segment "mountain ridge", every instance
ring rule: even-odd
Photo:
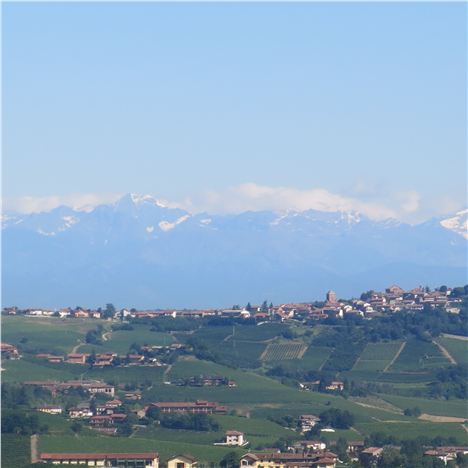
[[[377,289],[394,282],[407,286],[422,284],[437,286],[444,283],[462,283],[465,279],[466,242],[459,218],[464,212],[442,219],[433,219],[415,226],[393,220],[376,221],[356,212],[287,211],[281,212],[264,211],[229,214],[190,213],[180,208],[173,208],[152,196],[128,194],[114,203],[100,205],[88,212],[61,206],[48,212],[25,215],[10,213],[2,220],[3,248],[3,304],[58,306],[82,303],[100,305],[109,302],[146,307],[166,307],[230,306],[235,303],[267,299],[277,302],[319,299],[329,287],[347,296],[369,289]]]

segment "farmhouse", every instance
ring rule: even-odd
[[[240,462],[240,467],[245,468],[249,467],[256,468],[304,468],[308,467],[313,468],[335,468],[337,459],[337,455],[331,452],[321,451],[298,453],[280,453],[276,452],[262,453],[248,453],[241,457]]]
[[[185,455],[178,455],[171,458],[167,460],[167,468],[195,468],[197,465],[197,461],[193,456],[188,454],[183,454]]]
[[[237,446],[243,446],[247,444],[247,441],[245,440],[244,433],[238,431],[232,430],[228,430],[230,431],[226,431],[225,435],[226,439],[226,445]]]
[[[155,452],[146,452],[144,453],[96,453],[92,454],[88,453],[41,453],[40,460],[45,463],[50,463],[56,465],[80,465],[100,467],[108,467],[131,468],[137,467],[146,468],[158,468],[159,464],[159,455]]]
[[[308,414],[305,414],[300,416],[299,421],[299,426],[301,430],[301,432],[307,432],[311,430],[319,421],[320,420],[317,416]]]
[[[37,411],[49,414],[60,414],[62,413],[62,409],[60,406],[52,405],[41,405],[36,408]]]
[[[87,354],[79,353],[72,353],[67,355],[67,363],[74,364],[86,364],[86,359],[88,355]]]
[[[443,447],[438,447],[434,449],[428,450],[423,454],[427,457],[434,457],[439,459],[444,462],[445,466],[450,461],[456,460],[458,454],[464,455],[468,454],[468,446],[441,446]]]
[[[0,352],[2,356],[2,357],[6,357],[10,359],[19,359],[20,357],[19,353],[16,347],[16,346],[10,344],[4,343],[0,343]]]

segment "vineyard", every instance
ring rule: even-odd
[[[301,359],[308,347],[302,343],[286,343],[284,344],[269,344],[260,358],[265,361],[279,361],[297,359]]]

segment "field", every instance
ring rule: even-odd
[[[352,370],[334,371],[335,378],[363,383],[374,382],[382,385],[377,393],[363,397],[344,398],[340,395],[300,390],[295,382],[287,379],[282,382],[267,376],[266,371],[278,364],[286,369],[300,373],[324,369],[326,363],[339,358],[331,347],[310,345],[311,335],[317,336],[324,328],[320,327],[312,333],[300,333],[296,324],[296,339],[288,341],[282,334],[288,327],[283,324],[252,326],[240,325],[232,326],[200,327],[192,333],[170,333],[151,332],[149,326],[136,325],[134,330],[111,331],[107,322],[105,339],[102,346],[80,345],[80,351],[114,351],[122,354],[127,352],[132,344],[168,344],[175,340],[184,342],[194,337],[223,363],[197,359],[194,355],[182,355],[169,367],[142,367],[138,366],[92,369],[87,366],[48,363],[24,353],[22,360],[2,361],[2,379],[7,382],[37,379],[51,379],[94,378],[118,385],[117,397],[122,398],[123,386],[144,384],[142,400],[136,403],[137,408],[155,401],[193,401],[199,399],[215,401],[228,407],[228,415],[213,415],[221,429],[215,433],[168,429],[153,425],[136,429],[130,438],[105,436],[84,428],[78,437],[72,434],[69,421],[60,416],[39,415],[41,423],[49,425],[50,433],[40,437],[40,448],[45,451],[84,451],[93,452],[124,449],[129,451],[154,450],[160,452],[162,461],[177,453],[189,452],[203,461],[217,463],[232,449],[214,446],[228,429],[243,431],[251,443],[250,449],[270,446],[281,437],[302,438],[300,434],[271,420],[288,415],[296,417],[302,414],[318,414],[332,407],[351,412],[356,419],[352,429],[321,433],[322,438],[333,441],[341,436],[347,439],[363,439],[372,433],[381,432],[400,438],[412,438],[422,435],[432,438],[436,436],[456,437],[460,444],[467,444],[467,435],[460,423],[421,419],[403,415],[404,409],[418,407],[424,413],[438,417],[468,417],[465,402],[460,400],[433,400],[422,397],[438,368],[450,364],[437,347],[429,342],[410,340],[394,364],[385,372],[400,346],[399,342],[373,343],[350,350]],[[15,316],[6,326],[11,342],[17,340],[35,347],[44,346],[46,339],[34,335],[43,331],[49,340],[66,326],[74,330],[54,345],[56,349],[69,350],[84,340],[86,330],[95,328],[98,322],[92,320],[86,328],[80,321],[76,329],[70,327],[70,322],[53,319],[16,320]],[[203,374],[224,376],[236,382],[236,387],[188,387],[172,385],[167,382]],[[449,338],[440,338],[442,344],[458,359],[462,359],[466,343]],[[29,454],[29,446],[19,450]],[[8,456],[16,456],[10,446]],[[397,389],[398,395],[390,394],[392,388]],[[19,461],[15,466],[25,466]],[[20,328],[24,322],[25,332]]]
[[[165,461],[172,456],[182,453],[188,453],[198,458],[200,462],[214,462],[218,463],[225,455],[234,449],[226,447],[219,447],[176,441],[167,441],[136,437],[124,439],[124,446],[122,438],[98,435],[92,437],[88,436],[53,436],[45,435],[40,437],[39,442],[39,450],[45,452],[82,452],[86,453],[109,452],[121,452],[125,446],[125,451],[134,452],[157,451],[162,461]],[[247,450],[237,449],[236,452],[243,455]]]
[[[98,323],[106,323],[98,320],[86,320],[33,317],[26,317],[4,316],[2,319],[2,341],[19,346],[23,352],[48,352],[62,354],[70,352],[74,346],[83,341],[88,330],[95,329]]]
[[[391,366],[390,371],[411,372],[421,372],[421,370],[429,369],[450,364],[448,360],[444,357],[437,346],[433,343],[412,339],[414,340],[408,340],[405,347],[393,365]]]
[[[28,468],[31,466],[30,461],[30,437],[10,434],[2,434],[1,441],[1,460],[3,468]]]
[[[261,357],[262,360],[267,361],[279,361],[296,359],[300,359],[304,353],[307,349],[306,345],[302,343],[276,343],[274,344],[269,344],[264,352]]]
[[[380,395],[383,399],[402,409],[418,407],[424,413],[440,416],[467,418],[468,420],[468,406],[466,401],[458,399],[448,400],[442,400],[404,397],[395,395]]]
[[[468,358],[468,341],[464,340],[457,339],[445,337],[438,338],[436,341],[442,345],[450,354],[454,358],[457,363],[467,362]]]
[[[393,342],[389,343],[372,343],[368,344],[354,365],[352,370],[375,371],[384,370],[394,357],[401,345],[401,342]]]
[[[174,342],[174,339],[172,335],[165,333],[150,331],[149,327],[133,325],[134,329],[132,330],[121,330],[109,332],[105,335],[107,339],[102,342],[102,345],[85,345],[80,347],[80,352],[90,352],[93,350],[98,353],[101,352],[115,352],[119,354],[124,354],[128,353],[132,344],[141,345],[168,345]]]

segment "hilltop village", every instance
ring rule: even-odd
[[[53,310],[39,307],[23,309],[14,306],[2,308],[2,314],[9,315],[25,315],[39,317],[49,317],[91,319],[109,319],[117,320],[164,317],[181,318],[200,318],[212,316],[262,320],[282,321],[288,319],[311,319],[320,320],[329,317],[342,318],[347,315],[358,315],[369,319],[380,314],[397,312],[402,310],[415,311],[421,311],[428,306],[432,308],[441,307],[449,313],[459,313],[464,291],[454,290],[445,286],[432,290],[427,287],[418,287],[407,291],[396,285],[392,285],[383,292],[370,291],[363,293],[359,299],[338,299],[336,294],[333,290],[328,291],[324,302],[317,301],[310,303],[290,303],[278,305],[268,304],[266,300],[262,305],[253,305],[249,303],[243,307],[237,305],[227,309],[183,309],[179,310],[169,309],[140,310],[124,308],[117,310],[111,303],[104,309],[85,309],[81,307]]]
[[[69,308],[57,310],[9,307],[3,308],[2,365],[2,430],[5,436],[14,435],[38,445],[27,454],[33,464],[135,467],[200,468],[206,467],[309,468],[412,466],[466,466],[468,458],[466,399],[467,310],[468,287],[417,288],[406,291],[394,284],[383,292],[369,291],[354,299],[339,299],[334,291],[328,291],[324,301],[275,305],[266,302],[222,309],[186,310],[154,310],[118,309],[109,303],[103,309]]]

